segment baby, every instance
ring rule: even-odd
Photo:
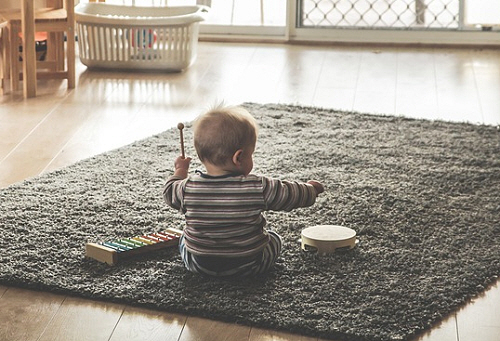
[[[274,231],[266,229],[266,221],[262,213],[267,210],[284,211],[314,205],[317,195],[325,190],[320,182],[311,180],[306,183],[279,180],[251,174],[258,127],[255,120],[243,107],[219,105],[198,118],[194,125],[194,143],[197,154],[206,169],[205,173],[197,171],[193,176],[188,174],[191,158],[179,156],[174,163],[175,170],[173,175],[167,179],[163,193],[164,199],[169,206],[179,210],[185,215],[186,225],[179,244],[180,254],[187,269],[193,272],[206,275],[220,277],[246,276],[264,273],[273,267],[281,251],[282,245],[281,237]]]

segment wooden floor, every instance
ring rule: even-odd
[[[115,148],[174,126],[180,121],[188,121],[221,99],[234,104],[248,101],[293,103],[367,112],[498,125],[500,121],[500,50],[473,50],[340,47],[325,47],[215,43],[199,43],[198,60],[188,71],[176,74],[152,73],[124,73],[88,71],[85,66],[78,64],[77,88],[67,91],[65,81],[39,81],[37,98],[26,100],[18,93],[0,96],[0,187],[71,164],[78,160]],[[183,340],[317,340],[285,333],[228,324],[182,315],[176,315],[125,306],[0,286],[0,341],[23,340],[94,340]],[[500,333],[500,289],[499,284],[419,339],[429,341],[497,341]],[[165,160],[166,168],[173,161]]]

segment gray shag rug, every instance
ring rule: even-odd
[[[497,127],[368,115],[308,107],[248,104],[247,107],[261,125],[254,172],[285,179],[322,181],[327,189],[315,206],[286,213],[267,213],[268,223],[285,238],[284,252],[274,271],[263,277],[242,281],[203,279],[185,271],[176,249],[164,250],[129,260],[112,267],[84,258],[84,243],[150,233],[169,227],[183,228],[183,217],[162,203],[163,180],[171,174],[173,160],[179,154],[178,129],[173,129],[122,148],[88,159],[61,170],[10,186],[0,191],[0,283],[10,285],[136,305],[339,340],[405,340],[425,330],[463,305],[494,282],[500,273],[500,135]],[[348,252],[322,257],[300,251],[299,237],[302,228],[319,224],[336,224],[356,229],[360,243],[357,248]],[[185,130],[187,155],[194,155],[189,122]],[[202,166],[194,161],[193,170]]]

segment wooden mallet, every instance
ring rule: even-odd
[[[178,128],[180,132],[180,136],[181,154],[182,158],[185,158],[184,141],[183,134],[184,124],[182,123],[178,123],[177,128]]]

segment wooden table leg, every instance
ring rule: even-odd
[[[36,96],[36,87],[37,83],[36,74],[36,58],[35,35],[35,21],[33,0],[22,0],[22,22],[23,44],[23,86],[24,96],[28,98]]]

